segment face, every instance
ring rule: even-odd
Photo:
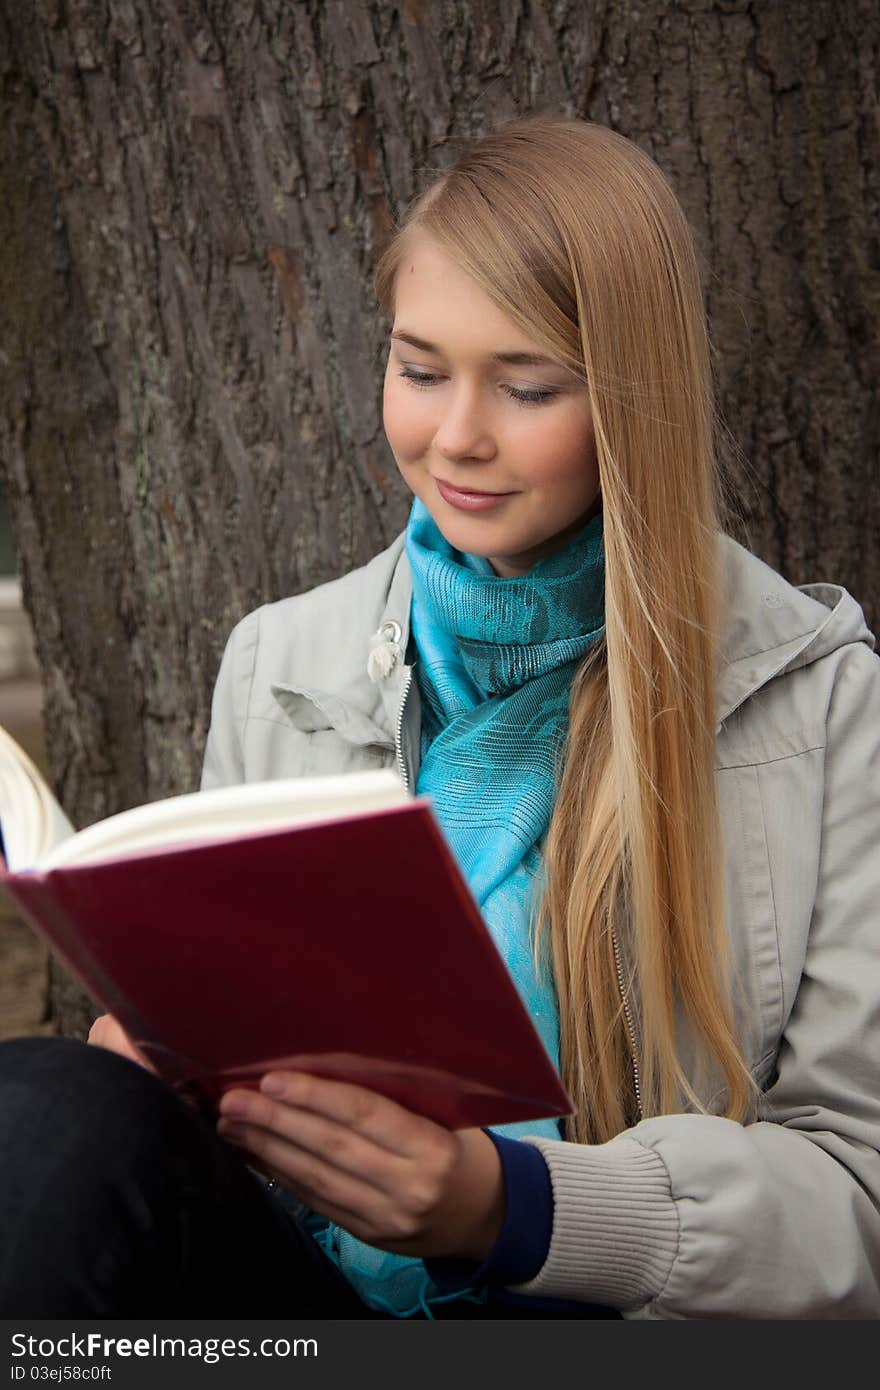
[[[498,576],[510,577],[527,573],[537,561],[563,548],[599,508],[599,482],[587,388],[572,372],[523,334],[471,279],[426,237],[413,237],[396,281],[395,315],[384,387],[384,428],[402,476],[454,549],[488,558]]]

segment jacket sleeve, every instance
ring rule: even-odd
[[[246,782],[244,735],[254,675],[259,627],[259,609],[247,615],[234,629],[227,642],[214,690],[210,725],[204,756],[201,783],[201,790]]]
[[[820,864],[804,968],[778,1052],[775,1075],[761,1102],[756,1122],[744,1125],[709,1114],[677,1114],[647,1119],[604,1145],[591,1146],[534,1139],[548,1162],[554,1194],[554,1228],[547,1259],[534,1279],[517,1287],[520,1292],[606,1302],[633,1316],[664,1318],[880,1319],[880,673],[880,664],[863,644],[852,644],[839,661],[828,713]]]

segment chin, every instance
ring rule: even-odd
[[[432,517],[445,539],[456,549],[477,556],[487,557],[499,550],[499,543],[488,535],[489,527],[485,521],[443,517],[437,515],[436,511],[431,511]]]

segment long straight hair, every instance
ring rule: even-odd
[[[696,254],[684,214],[657,165],[634,144],[602,126],[562,117],[538,116],[505,127],[475,144],[416,201],[376,265],[375,286],[380,305],[393,315],[395,278],[414,232],[430,237],[530,338],[582,376],[589,395],[602,499],[606,571],[606,636],[579,667],[571,689],[568,734],[552,819],[544,846],[544,885],[536,917],[537,938],[549,941],[560,1011],[562,1077],[577,1106],[569,1137],[602,1143],[638,1118],[696,1105],[711,1076],[722,1083],[727,1115],[741,1120],[748,1110],[753,1088],[734,1031],[725,912],[723,858],[715,784],[715,670],[720,614],[717,544],[719,508],[707,331]],[[688,1077],[682,1059],[685,1032],[697,1064]]]

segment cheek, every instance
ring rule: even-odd
[[[383,398],[383,423],[387,439],[394,455],[400,464],[418,459],[427,452],[436,431],[428,402],[421,399],[419,393],[386,376]]]
[[[537,420],[521,433],[517,451],[532,463],[538,484],[582,486],[586,490],[594,489],[598,474],[593,433],[590,420],[579,411],[553,419]]]

